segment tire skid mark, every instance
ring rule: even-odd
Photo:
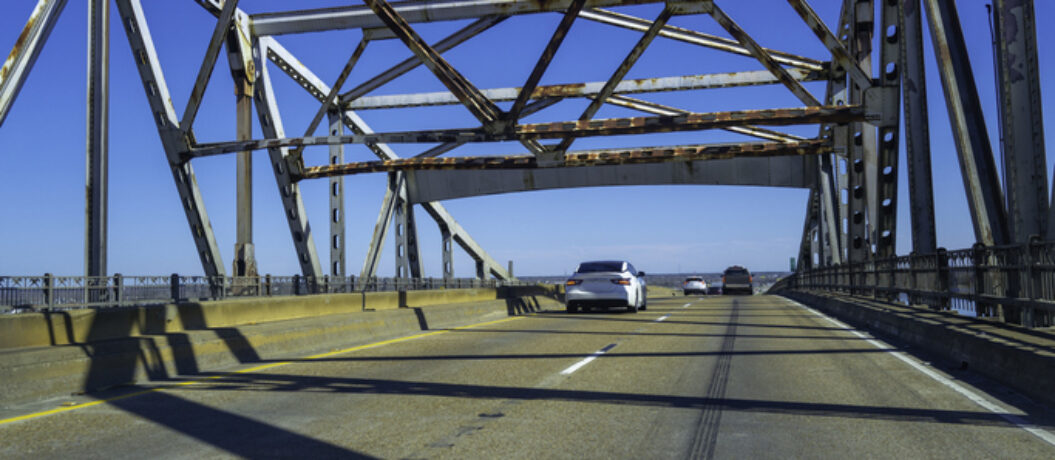
[[[733,299],[732,310],[721,347],[719,357],[707,389],[705,397],[710,401],[721,401],[725,395],[731,367],[732,353],[734,346],[739,310],[739,299]],[[697,429],[688,458],[693,460],[710,459],[714,457],[722,412],[720,404],[709,403],[702,410],[697,425]]]

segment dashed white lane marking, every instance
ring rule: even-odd
[[[683,305],[682,308],[686,308],[690,306],[691,304],[692,303],[687,303]]]
[[[669,315],[665,315],[656,319],[655,322],[659,322],[663,321],[668,318],[669,318]]]
[[[998,405],[979,394],[939,374],[910,358],[904,352],[888,351],[891,355],[938,382],[967,398],[979,406],[1003,418],[1009,422],[1037,437],[1051,445],[1055,446],[1055,434],[1037,427],[1021,417],[1010,413]],[[844,323],[798,302],[788,300],[794,304],[826,320],[832,324],[845,329],[874,346],[881,349],[891,349],[890,345],[874,339]]]
[[[575,372],[598,357],[604,354],[616,346],[616,344],[614,343],[608,345],[601,349],[593,353],[589,356],[560,372],[561,375],[569,375]]]

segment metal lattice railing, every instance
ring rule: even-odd
[[[813,268],[800,271],[781,281],[773,290],[788,289],[831,291],[849,295],[902,302],[917,305],[926,305],[937,310],[955,310],[968,312],[980,317],[1032,327],[1052,326],[1055,319],[1055,241],[1035,241],[1026,245],[989,246],[977,245],[973,248],[950,251],[941,248],[933,255],[913,255]]]
[[[130,306],[185,301],[217,300],[234,297],[281,296],[333,293],[478,288],[493,288],[528,284],[520,281],[468,278],[382,278],[336,277],[326,276],[320,279],[301,276],[211,277],[201,276],[126,276],[118,274],[105,277],[59,276],[46,274],[42,276],[0,276],[0,311],[17,312],[43,309]]]

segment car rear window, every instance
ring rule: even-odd
[[[576,272],[579,273],[602,272],[618,272],[622,271],[623,263],[614,261],[605,261],[601,262],[583,262],[578,268]]]
[[[744,275],[749,274],[747,270],[743,268],[730,268],[725,271],[725,274],[730,275]]]
[[[686,279],[686,282],[697,281],[703,281],[702,278],[698,277],[691,277]]]

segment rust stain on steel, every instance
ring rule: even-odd
[[[42,3],[35,8],[15,43],[10,53],[6,59],[2,68],[0,68],[0,81],[6,80],[18,56],[21,55],[25,47],[30,36],[41,16],[46,9]]]
[[[825,140],[811,139],[798,142],[783,142],[655,147],[597,151],[575,152],[566,154],[564,164],[550,167],[580,167],[671,162],[685,162],[753,157],[795,156],[825,154],[833,152],[831,143]],[[429,158],[404,158],[391,160],[349,163],[337,165],[328,165],[306,168],[303,177],[307,179],[367,173],[409,170],[456,170],[511,169],[539,169],[536,158],[530,155]]]
[[[581,94],[586,85],[585,83],[576,83],[572,84],[549,85],[537,87],[532,93],[531,97],[535,99],[543,97],[562,97],[575,96]]]
[[[705,113],[693,113],[673,116],[641,117],[544,123],[521,125],[516,132],[522,138],[558,138],[566,136],[586,136],[624,134],[634,134],[711,129],[748,124],[773,125],[782,125],[824,123],[840,123],[858,121],[865,121],[868,117],[863,108],[859,106],[821,106],[815,107],[758,110],[731,112]]]

